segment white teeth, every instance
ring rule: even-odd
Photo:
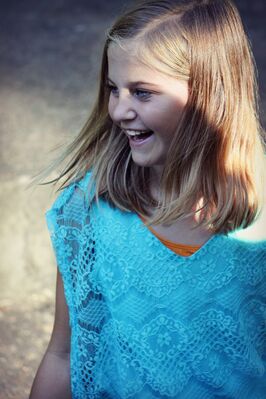
[[[139,131],[135,130],[124,130],[126,133],[127,134],[131,136],[135,136],[140,135],[144,133],[146,133],[149,131],[147,130],[140,131],[138,130]]]

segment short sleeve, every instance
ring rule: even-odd
[[[84,226],[88,217],[88,212],[90,203],[89,198],[92,198],[88,194],[90,174],[87,174],[83,179],[70,185],[62,190],[52,206],[46,213],[46,219],[57,264],[63,280],[66,300],[69,308],[70,320],[70,324],[72,324],[73,309],[75,305],[75,290],[77,274],[77,267],[79,255],[79,250],[82,243]]]

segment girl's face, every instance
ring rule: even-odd
[[[161,171],[165,162],[170,145],[173,138],[181,116],[188,99],[188,83],[184,81],[178,80],[143,64],[131,55],[130,51],[125,51],[113,42],[108,49],[108,74],[110,90],[109,107],[109,113],[111,118],[116,125],[120,126],[128,137],[132,153],[132,157],[134,162],[141,166],[152,167],[159,172]]]

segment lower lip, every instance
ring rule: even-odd
[[[138,148],[144,145],[153,140],[154,133],[153,135],[152,133],[152,135],[148,137],[145,139],[136,141],[134,140],[130,137],[129,138],[129,142],[131,147],[136,148]]]

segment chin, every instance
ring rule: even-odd
[[[152,161],[148,160],[143,157],[135,156],[132,154],[132,159],[134,163],[140,166],[146,167],[150,167],[154,165],[154,163]]]
[[[140,166],[147,167],[160,167],[160,168],[164,166],[166,161],[165,157],[158,158],[153,159],[149,159],[147,156],[139,154],[132,152],[132,159],[134,163]]]

